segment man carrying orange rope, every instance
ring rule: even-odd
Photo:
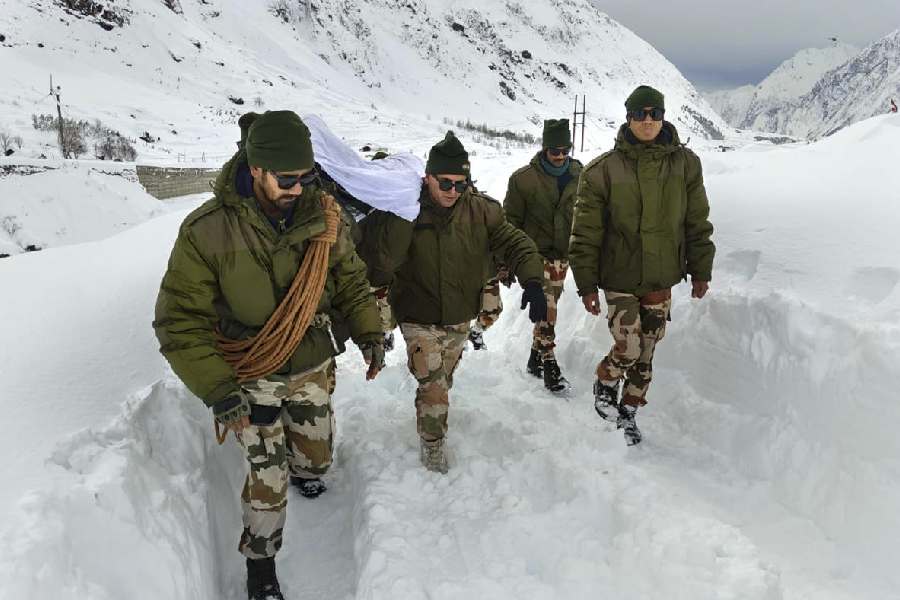
[[[244,527],[238,549],[247,557],[248,599],[281,598],[273,558],[281,546],[289,478],[306,497],[316,497],[326,489],[319,478],[331,465],[334,428],[331,395],[334,389],[334,355],[338,352],[330,328],[329,312],[340,314],[369,366],[366,379],[373,379],[382,367],[384,356],[380,318],[366,276],[366,265],[359,259],[333,199],[317,188],[309,129],[293,111],[276,111],[241,119],[242,129],[250,128],[236,155],[224,167],[214,187],[215,197],[190,214],[181,226],[158,297],[154,325],[164,355],[186,386],[212,409],[218,424],[237,435],[250,469],[241,495]]]

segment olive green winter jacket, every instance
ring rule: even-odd
[[[541,164],[542,150],[531,160],[529,164],[513,173],[509,180],[506,196],[503,205],[508,222],[522,230],[534,241],[541,255],[545,258],[552,260],[567,258],[578,179],[582,169],[581,163],[574,159],[570,160],[569,173],[572,177],[560,194],[556,177],[547,174]]]
[[[603,154],[585,167],[580,178],[569,250],[569,259],[579,293],[583,295],[600,289],[633,294],[641,296],[651,291],[670,288],[688,275],[698,281],[710,281],[715,248],[710,238],[714,228],[708,220],[709,206],[704,187],[700,160],[693,152],[681,145],[675,127],[666,122],[660,135],[653,143],[643,144],[634,139],[626,124],[620,129],[614,150]]]
[[[391,291],[391,302],[398,322],[441,325],[459,324],[473,319],[480,310],[482,290],[486,281],[494,275],[494,255],[506,263],[523,284],[532,281],[542,281],[543,265],[534,243],[525,235],[506,221],[501,205],[493,199],[470,188],[460,196],[454,206],[448,209],[437,206],[431,200],[427,188],[423,187],[420,213],[410,229],[401,221],[393,220],[380,235],[389,239],[394,231],[411,238],[403,256],[392,259],[391,264],[399,265]]]
[[[373,209],[357,223],[350,211],[342,211],[342,218],[355,245],[357,254],[367,265],[367,276],[374,288],[391,285],[397,267],[394,260],[405,255],[411,239],[412,223],[390,212],[377,209]],[[323,189],[332,194],[340,203],[342,195],[348,193],[326,179],[322,184]]]
[[[375,210],[360,222],[361,239],[357,244],[357,252],[367,265],[368,278],[374,287],[388,286],[392,284],[395,273],[399,266],[398,262],[404,260],[412,238],[413,223],[387,211]]]
[[[163,354],[187,387],[210,406],[239,389],[233,369],[223,358],[216,344],[215,331],[217,327],[230,339],[244,339],[257,333],[284,297],[300,265],[312,238],[325,231],[324,214],[318,202],[320,190],[306,187],[297,204],[291,225],[282,233],[276,232],[259,208],[254,196],[242,197],[235,184],[239,169],[247,169],[245,153],[241,150],[223,169],[215,185],[213,198],[191,213],[181,225],[158,296],[154,326]],[[338,312],[347,323],[354,341],[358,344],[382,339],[380,320],[365,274],[366,267],[356,254],[346,227],[342,224],[329,256],[329,273],[316,313]],[[335,354],[336,350],[324,319],[316,319],[316,326],[310,326],[291,358],[277,373],[282,374],[298,373],[320,364]]]

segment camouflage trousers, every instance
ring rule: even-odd
[[[244,528],[239,545],[240,552],[249,558],[257,559],[274,556],[282,545],[282,531],[286,516],[288,475],[310,478],[322,476],[332,464],[334,421],[331,399],[335,384],[333,358],[324,363],[306,372],[289,376],[272,376],[245,384],[244,388],[251,396],[251,425],[237,435],[250,468],[241,495]]]
[[[544,269],[542,285],[547,304],[547,320],[534,324],[532,348],[541,352],[542,359],[551,359],[555,357],[555,327],[557,319],[557,303],[563,292],[565,278],[569,266],[567,260],[550,260],[544,259]]]
[[[421,438],[430,441],[443,438],[446,434],[449,405],[449,391],[452,386],[453,374],[458,364],[465,346],[469,329],[469,322],[448,326],[401,323],[400,327],[407,346],[408,368],[419,384],[416,393],[415,403],[417,418],[417,432]]]
[[[386,286],[382,287],[370,287],[370,291],[374,296],[379,313],[383,332],[388,333],[392,331],[396,328],[397,324],[394,318],[392,309],[388,300],[389,288]]]
[[[609,382],[625,379],[625,384],[622,394],[622,403],[637,407],[646,404],[646,395],[652,379],[652,362],[656,346],[664,337],[671,304],[671,290],[663,290],[650,293],[640,298],[634,295],[607,291],[605,295],[609,313],[608,322],[614,344],[608,355],[598,364],[596,372],[599,379]]]
[[[485,331],[491,327],[499,318],[503,310],[503,306],[500,293],[500,282],[498,277],[494,277],[486,282],[482,292],[481,310],[476,319],[476,323],[481,331]]]

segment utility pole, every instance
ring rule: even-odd
[[[54,88],[51,73],[50,78],[50,95],[55,96],[58,116],[58,135],[60,148],[63,158],[69,158],[65,145],[63,122],[63,118],[61,112],[60,96],[61,88],[58,86]]]
[[[579,97],[576,93],[575,100],[575,105],[573,114],[572,127],[573,153],[574,155],[574,144],[577,137],[577,131],[579,124],[581,127],[581,146],[580,151],[584,152],[584,142],[586,114],[586,95],[582,95],[582,108],[580,112],[578,109],[578,101]],[[579,121],[579,115],[581,118]]]

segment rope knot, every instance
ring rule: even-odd
[[[325,215],[326,231],[310,239],[315,242],[324,242],[333,245],[337,240],[341,211],[340,206],[331,194],[323,194],[320,199],[320,203]]]

